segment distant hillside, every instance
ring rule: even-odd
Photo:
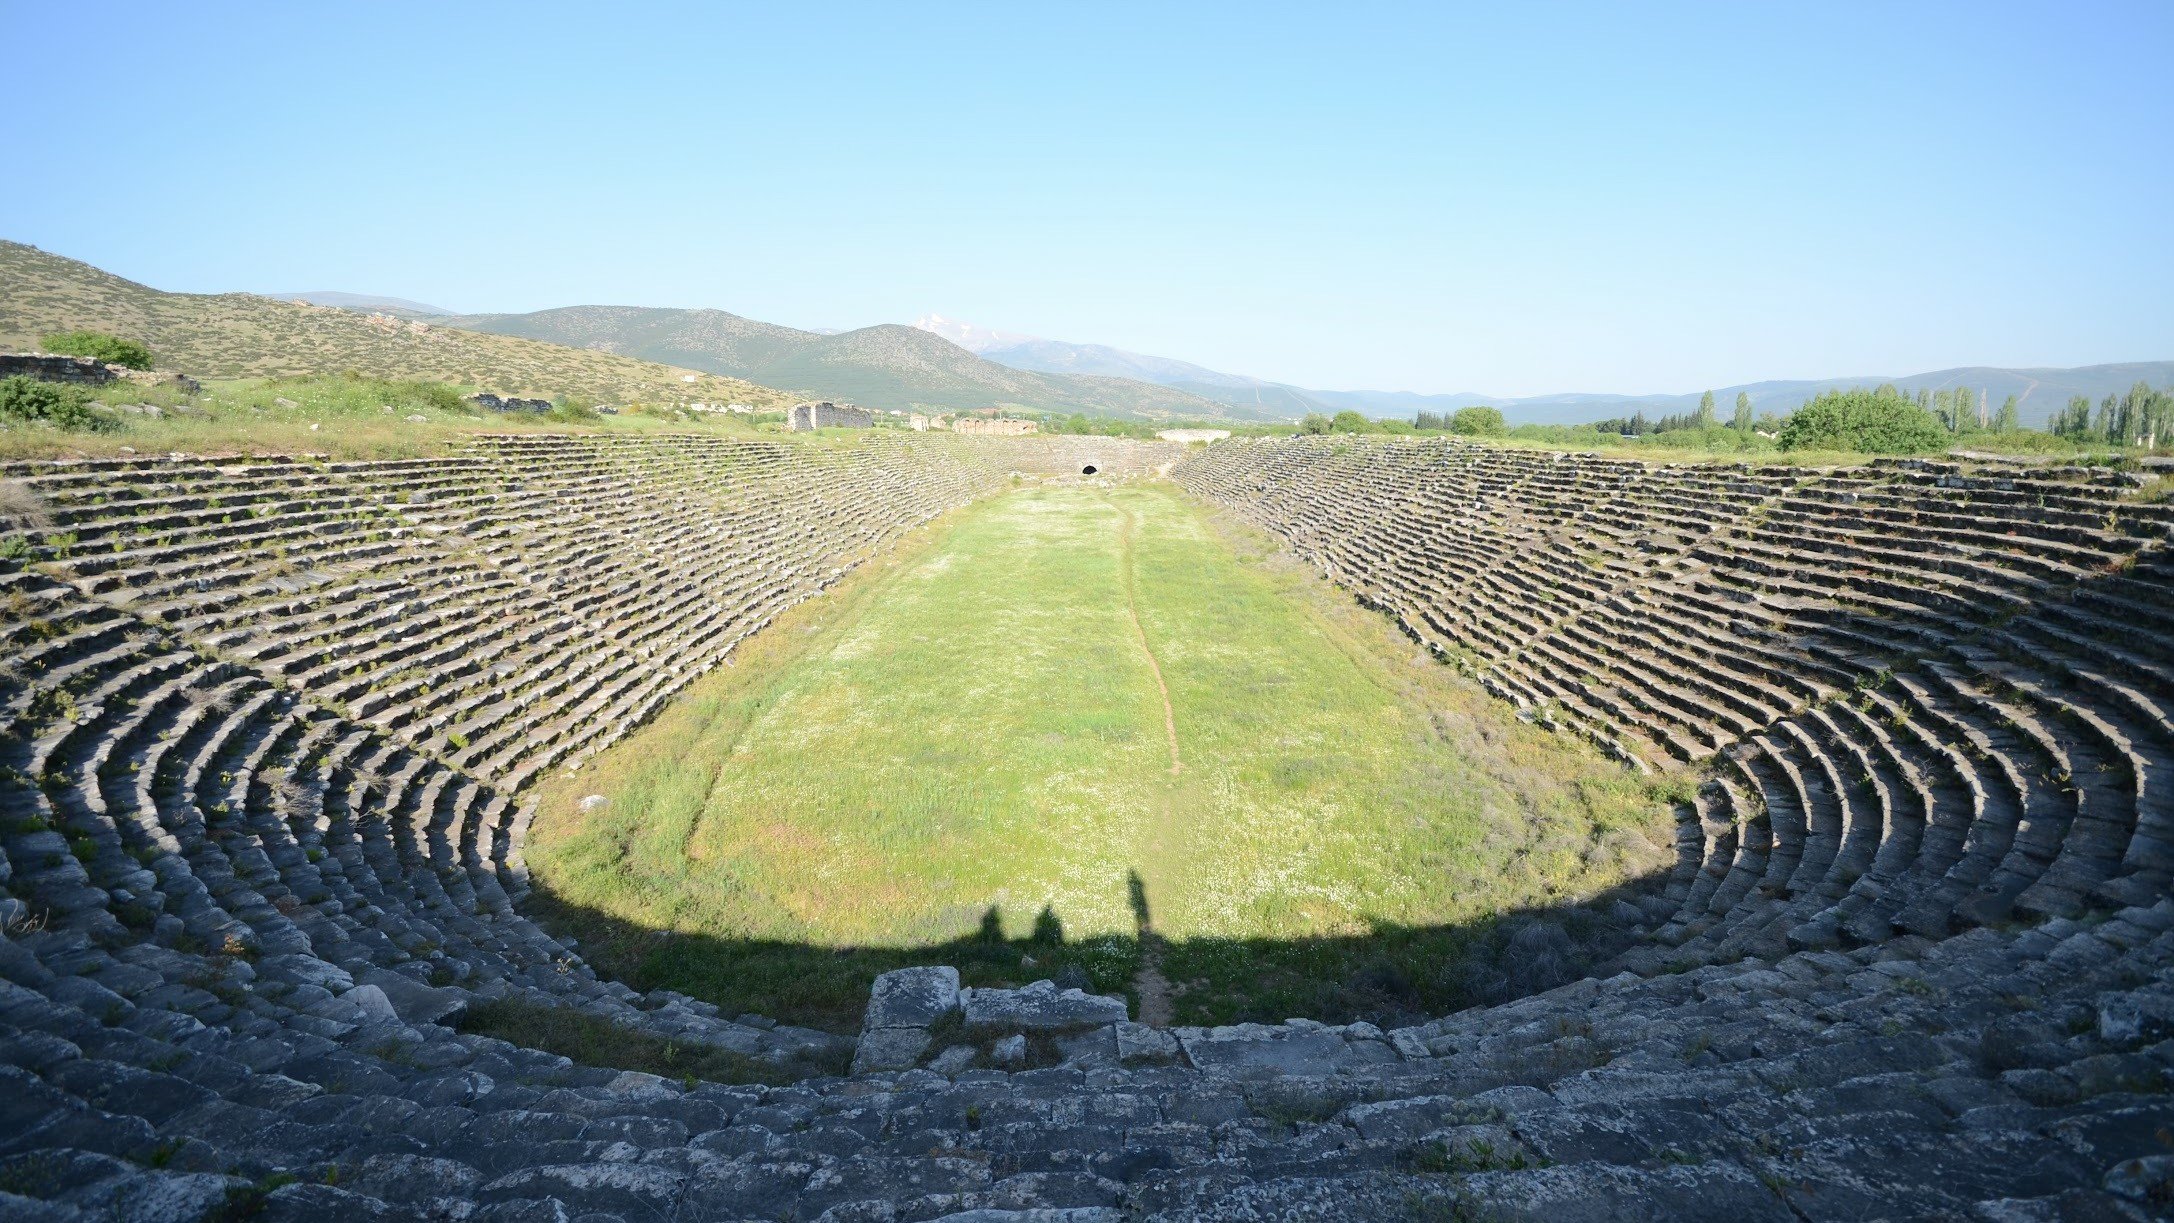
[[[2108,394],[2124,392],[2140,380],[2159,388],[2174,384],[2174,361],[2148,361],[2065,368],[1962,367],[1903,376],[1870,375],[1833,379],[1768,381],[1713,388],[1720,411],[1726,416],[1739,392],[1746,392],[1759,412],[1787,413],[1819,394],[1833,389],[1891,383],[1907,393],[1967,387],[1979,392],[1996,409],[2010,394],[2016,395],[2023,423],[2040,427],[2074,395],[2081,394],[2095,401]],[[1349,400],[1363,412],[1399,415],[1423,407],[1436,411],[1481,403],[1499,406],[1511,423],[1578,423],[1645,412],[1649,417],[1695,411],[1702,392],[1667,395],[1569,394],[1506,399],[1473,395],[1419,396],[1382,392],[1315,392],[1332,401]]]
[[[353,311],[386,313],[397,317],[421,319],[451,315],[456,312],[445,308],[400,298],[332,291],[310,291],[266,294],[274,299],[340,308]]]
[[[1105,345],[1072,343],[998,331],[933,314],[916,320],[915,327],[944,337],[992,362],[1023,371],[1130,378],[1163,385],[1226,405],[1231,415],[1259,419],[1294,419],[1310,412],[1335,410],[1302,389],[1246,376],[1227,374],[1181,360],[1136,353]]]
[[[1179,390],[1132,379],[1016,370],[987,361],[930,332],[893,323],[827,335],[764,323],[721,311],[611,306],[578,306],[521,314],[455,316],[439,320],[445,325],[663,361],[880,408],[932,407],[960,410],[1007,407],[1152,419],[1205,418],[1242,415],[1228,406]]]
[[[1159,383],[1229,405],[1234,415],[1293,418],[1311,412],[1350,410],[1375,418],[1408,417],[1420,411],[1447,412],[1478,404],[1499,407],[1511,423],[1572,424],[1644,412],[1656,416],[1695,410],[1702,391],[1675,394],[1565,393],[1526,397],[1500,397],[1469,392],[1426,394],[1404,391],[1337,391],[1300,387],[1211,370],[1192,363],[1099,345],[1045,339],[1000,331],[931,314],[914,325],[954,340],[991,361],[1025,370],[1118,375]],[[1738,391],[1748,392],[1760,412],[1787,413],[1825,390],[1892,383],[1907,392],[1969,386],[1987,396],[1996,408],[2009,394],[2017,395],[2025,424],[2042,424],[2075,393],[2098,399],[2144,380],[2158,387],[2174,384],[2174,362],[2160,361],[2101,365],[2064,369],[1965,367],[1911,375],[1776,381],[1713,388],[1724,412],[1732,407]]]
[[[553,397],[566,393],[617,401],[713,398],[767,406],[787,405],[795,397],[777,390],[648,361],[527,340],[425,325],[373,322],[363,314],[245,294],[200,295],[163,292],[27,245],[0,240],[0,351],[32,349],[46,333],[84,327],[144,341],[158,351],[160,367],[212,378],[300,375],[356,369],[373,376],[451,380],[507,393]]]

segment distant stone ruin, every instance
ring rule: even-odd
[[[22,376],[49,382],[102,386],[118,381],[126,381],[141,385],[173,385],[192,392],[202,389],[196,379],[177,373],[134,370],[124,366],[102,362],[90,357],[36,353],[0,353],[0,377]]]
[[[0,377],[25,376],[42,381],[91,385],[102,385],[120,379],[127,372],[125,367],[105,363],[89,357],[37,353],[25,354],[0,354]]]
[[[486,392],[469,397],[468,402],[485,410],[497,412],[534,412],[538,413],[550,411],[554,405],[548,400],[537,398],[505,397]]]
[[[986,436],[1028,436],[1038,433],[1038,422],[1023,419],[962,417],[952,422],[951,429],[956,434]]]
[[[827,427],[850,428],[870,428],[874,424],[872,411],[849,403],[843,404],[826,401],[814,401],[794,405],[788,412],[788,429],[797,432],[811,431]]]

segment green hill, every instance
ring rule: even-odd
[[[552,397],[569,394],[617,402],[705,399],[736,401],[759,407],[785,406],[800,396],[745,381],[605,351],[395,319],[247,294],[185,294],[159,291],[85,264],[14,242],[0,241],[0,352],[33,350],[44,334],[81,328],[147,342],[158,353],[159,367],[203,378],[279,377],[357,370],[373,377],[452,381],[512,394]]]
[[[939,336],[904,325],[882,325],[831,335],[796,330],[719,311],[611,306],[577,306],[530,313],[458,316],[436,320],[444,325],[659,361],[882,408],[936,408],[970,410],[987,407],[1014,407],[1150,419],[1231,417],[1230,406],[1181,390],[1126,378],[1041,373],[1012,369],[980,358]]]

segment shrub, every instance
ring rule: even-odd
[[[1330,431],[1337,433],[1358,434],[1371,432],[1371,424],[1365,417],[1355,411],[1349,409],[1337,412],[1330,423]]]
[[[138,342],[88,330],[77,330],[46,335],[41,338],[41,346],[48,352],[65,355],[83,356],[132,369],[147,370],[152,367],[154,356],[150,348]]]
[[[1449,419],[1449,428],[1451,432],[1464,435],[1494,435],[1504,433],[1506,425],[1505,419],[1498,409],[1488,406],[1471,406],[1457,410]]]
[[[43,422],[64,430],[99,431],[117,427],[117,423],[87,406],[93,395],[85,388],[67,384],[50,383],[22,376],[0,379],[0,421],[23,422]]]
[[[412,391],[414,397],[434,408],[447,412],[462,412],[470,410],[457,387],[445,382],[416,380],[406,384]]]
[[[1778,442],[1783,450],[1824,449],[1876,454],[1911,454],[1943,449],[1952,440],[1949,432],[1933,414],[1905,397],[1886,388],[1875,390],[1853,388],[1823,393],[1794,412],[1783,425]]]
[[[1739,430],[1731,426],[1714,425],[1702,428],[1690,428],[1650,434],[1637,439],[1639,444],[1664,448],[1723,452],[1730,451],[1746,452],[1773,449],[1773,442],[1751,431]]]
[[[1325,435],[1331,431],[1331,422],[1329,418],[1319,413],[1309,413],[1303,418],[1298,427],[1299,435]]]

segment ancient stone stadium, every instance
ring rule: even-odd
[[[1904,458],[1845,468],[1654,463],[1453,439],[1239,438],[1192,446],[1083,437],[966,438],[876,430],[848,441],[684,434],[473,434],[441,457],[376,460],[148,456],[0,463],[17,532],[0,560],[6,639],[0,748],[0,1216],[8,1219],[537,1220],[1080,1223],[1144,1219],[2148,1219],[2174,1210],[2174,509],[2156,469]],[[1343,1012],[1188,1026],[1075,976],[974,986],[936,952],[876,975],[854,1032],[777,1020],[602,971],[546,904],[531,859],[542,794],[667,720],[689,692],[947,513],[1071,486],[1151,487],[1245,523],[1417,641],[1431,670],[1478,682],[1511,729],[1605,755],[1613,774],[1689,777],[1672,798],[1673,857],[1503,927],[1511,960],[1563,960],[1563,931],[1583,931],[1574,971],[1490,977],[1457,1007],[1378,1023]],[[1169,773],[1208,751],[1170,714]],[[626,1069],[634,1050],[668,1050],[684,1074]],[[606,1038],[560,1053],[554,1017]],[[1191,663],[1166,652],[1164,710]]]

